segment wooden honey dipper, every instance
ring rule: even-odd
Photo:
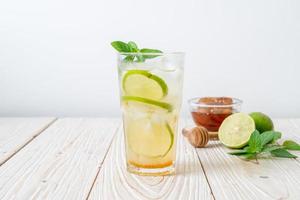
[[[195,126],[197,127],[189,128],[185,128],[182,130],[182,134],[186,137],[187,137],[189,142],[195,147],[205,147],[209,140],[217,140],[218,138],[218,132],[208,132],[208,131],[205,127],[201,126]]]

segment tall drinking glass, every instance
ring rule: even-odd
[[[176,145],[178,122],[181,104],[183,75],[184,53],[118,53],[118,67],[121,105],[123,118],[123,126],[125,138],[127,169],[130,172],[142,175],[163,175],[175,173]]]

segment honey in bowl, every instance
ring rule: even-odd
[[[241,101],[237,99],[228,97],[205,97],[201,98],[197,98],[189,100],[191,112],[194,121],[196,125],[199,125],[205,127],[208,131],[213,132],[217,132],[224,119],[233,113],[238,112],[240,111]]]

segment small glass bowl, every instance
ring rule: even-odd
[[[193,119],[196,125],[205,127],[209,132],[217,132],[220,126],[224,120],[225,118],[234,113],[240,112],[242,103],[242,100],[236,98],[226,97],[200,97],[196,98],[193,98],[188,101],[190,111]]]

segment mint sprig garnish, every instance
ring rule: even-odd
[[[289,152],[288,150],[300,150],[300,145],[294,141],[290,140],[285,141],[282,145],[281,145],[275,142],[281,138],[282,133],[275,131],[267,131],[260,134],[256,129],[251,135],[250,139],[247,146],[242,149],[237,150],[232,152],[229,152],[229,154],[239,156],[247,160],[256,159],[260,157],[269,156],[287,158],[297,158],[297,156]]]
[[[154,49],[150,49],[144,48],[139,51],[142,53],[150,53],[148,54],[153,53],[162,53],[162,51]],[[157,57],[157,55],[144,55],[144,57],[145,59],[149,59]]]
[[[156,49],[152,49],[146,48],[139,49],[136,43],[132,41],[130,41],[127,43],[120,41],[114,41],[112,42],[111,43],[112,47],[121,53],[137,53],[134,55],[127,55],[124,59],[124,61],[129,62],[137,61],[138,62],[143,62],[147,59],[158,57],[160,55],[151,55],[151,53],[164,53],[161,51]],[[142,53],[149,53],[149,55],[146,55]]]
[[[124,42],[120,41],[115,41],[110,44],[119,52],[132,52],[131,49],[130,45]]]
[[[261,151],[263,147],[263,139],[260,134],[256,129],[251,135],[249,142],[249,146],[245,148],[243,149],[245,149],[247,153],[257,153]]]
[[[285,149],[294,150],[300,150],[300,145],[297,143],[291,140],[288,140],[284,142],[283,145],[285,148]]]
[[[286,158],[297,158],[297,156],[292,154],[285,149],[281,148],[278,148],[278,149],[271,151],[272,156]]]

